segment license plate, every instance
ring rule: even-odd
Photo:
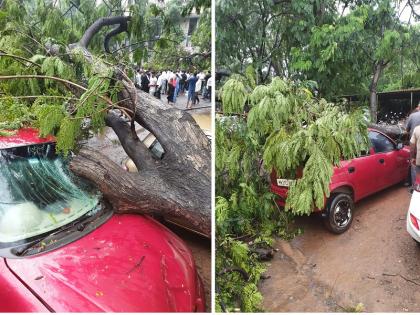
[[[283,179],[282,179],[277,179],[277,185],[283,187],[291,187],[289,186],[295,182],[295,180]]]

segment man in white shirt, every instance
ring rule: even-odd
[[[167,85],[167,73],[166,71],[162,71],[161,77],[162,75],[161,84],[161,93],[164,94],[166,93]]]
[[[203,90],[205,86],[203,83],[204,83],[205,79],[205,74],[202,70],[198,75],[198,78],[200,82],[199,84],[200,86],[200,90],[197,92],[200,92],[203,96]]]
[[[206,98],[210,100],[211,100],[211,96],[212,90],[213,80],[211,76],[210,78],[208,78],[206,87],[207,89],[205,97]]]
[[[135,86],[139,89],[140,89],[141,83],[141,73],[140,69],[137,69],[135,76]]]
[[[161,93],[162,89],[163,79],[164,78],[163,73],[158,73],[157,76],[157,80],[156,95],[155,95],[159,100],[161,97]]]

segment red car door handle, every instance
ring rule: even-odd
[[[349,167],[348,170],[349,173],[351,173],[355,172],[355,167]]]
[[[384,163],[384,159],[379,159],[379,163],[383,164]]]

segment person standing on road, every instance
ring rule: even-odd
[[[161,94],[165,94],[167,89],[167,72],[165,71],[163,71],[161,75],[162,75],[161,84]]]
[[[193,105],[199,104],[200,100],[199,99],[199,93],[201,93],[202,89],[203,82],[200,78],[200,77],[196,75],[197,76],[197,80],[195,90],[195,94],[193,100]]]
[[[155,72],[151,72],[150,77],[149,89],[149,93],[154,96],[156,96],[157,84],[157,79],[154,73]]]
[[[150,78],[148,73],[147,70],[141,75],[141,90],[147,93],[149,93],[149,88]]]
[[[420,100],[417,107],[410,115],[406,122],[406,132],[409,133],[410,143],[410,145],[412,145],[412,141],[411,140],[413,139],[414,131],[416,127],[420,126]],[[411,190],[413,189],[416,177],[417,167],[418,164],[412,163],[411,168],[411,183],[412,185]]]
[[[176,103],[176,99],[179,94],[180,86],[180,79],[181,79],[179,74],[177,73],[173,75],[175,76],[174,77],[176,82],[175,91],[173,99],[173,102]]]
[[[412,177],[412,188],[414,188],[416,182],[416,178],[420,175],[420,126],[418,126],[414,128],[412,135],[410,139],[410,147],[411,159],[412,171],[414,168],[414,180]]]
[[[205,78],[206,76],[204,72],[205,71],[201,71],[198,75],[199,82],[197,82],[197,86],[198,84],[200,88],[198,92],[202,95],[204,94],[204,90],[203,92],[205,85]],[[196,90],[196,94],[198,94],[197,92]]]
[[[207,81],[206,92],[205,98],[208,98],[206,99],[211,100],[212,87],[213,83],[212,77],[210,76]]]
[[[180,77],[181,77],[180,80],[180,87],[179,91],[181,94],[182,95],[184,94],[185,86],[187,78],[187,76],[185,72],[186,71],[182,71]]]
[[[175,98],[174,100],[175,95],[176,81],[176,77],[177,76],[173,75],[168,82],[168,97],[167,95],[168,104],[172,103],[174,104],[175,102]]]
[[[135,80],[135,84],[136,88],[140,89],[141,87],[141,76],[142,74],[139,67],[136,71]]]
[[[195,74],[193,75],[191,75],[187,82],[188,84],[188,95],[186,108],[188,109],[192,108],[192,105],[195,104],[195,96],[196,84],[198,80],[197,75]],[[191,103],[191,107],[190,105]]]

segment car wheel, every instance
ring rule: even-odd
[[[350,226],[352,222],[353,218],[354,203],[352,198],[349,194],[343,193],[336,194],[332,194],[328,200],[326,211],[326,217],[324,218],[324,222],[327,228],[333,233],[340,234],[346,231]]]

